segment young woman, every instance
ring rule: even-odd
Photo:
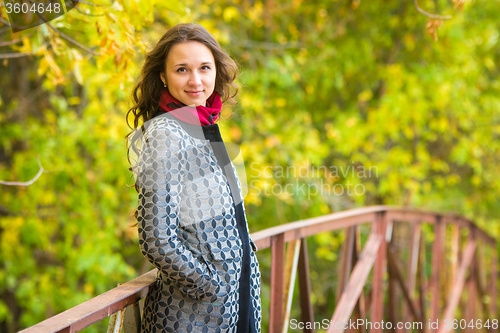
[[[140,248],[143,254],[158,270],[156,282],[151,286],[145,300],[141,327],[143,332],[261,332],[260,274],[259,265],[255,254],[256,248],[250,237],[244,209],[241,185],[234,167],[229,158],[216,123],[223,102],[232,102],[238,90],[234,82],[237,74],[237,66],[205,28],[195,24],[179,24],[166,32],[146,57],[139,80],[133,91],[134,105],[127,114],[127,121],[131,112],[134,120],[132,130],[128,137],[132,138],[132,146],[138,157],[137,164],[132,166],[136,179],[135,186],[138,193],[138,208],[136,212]],[[236,88],[234,95],[230,94],[230,87]]]

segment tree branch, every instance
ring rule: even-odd
[[[81,3],[89,5],[98,6],[106,6],[101,4],[96,4],[88,2],[81,0],[79,0],[78,3]],[[77,1],[72,1],[75,2]]]
[[[1,22],[10,28],[13,27],[9,24],[11,23],[7,21],[0,17],[0,22]]]
[[[22,41],[25,38],[27,38],[31,36],[35,30],[34,28],[28,35],[24,36],[21,38],[16,39],[9,42],[0,42],[0,47],[12,45]]]
[[[450,19],[453,17],[450,15],[444,15],[446,16],[440,15],[432,14],[425,11],[418,6],[418,4],[417,0],[414,0],[414,4],[417,11],[426,16],[435,19]]]
[[[89,48],[78,42],[61,32],[56,28],[52,26],[49,22],[46,22],[47,25],[58,34],[65,39],[70,42],[82,49],[93,55],[101,55],[101,53],[100,52],[96,52]]]
[[[32,55],[32,53],[30,52],[27,52],[23,53],[12,53],[0,54],[0,59],[17,58],[23,57],[25,56]]]
[[[105,16],[105,14],[89,14],[85,13],[80,9],[78,7],[74,7],[74,9],[75,9],[80,13],[83,15],[90,16],[94,17]]]
[[[0,17],[0,22],[4,24],[9,27],[18,29],[23,30],[28,28],[30,27],[25,26],[21,26],[17,25],[12,22],[9,22],[1,18]]]
[[[0,22],[8,26],[9,27],[11,27],[10,23],[2,18],[0,16]]]
[[[240,43],[237,39],[231,41],[237,45],[235,46],[237,46],[245,48],[256,48],[270,50],[276,50],[291,49],[289,48],[295,49],[299,49],[305,47],[307,47],[302,43],[289,43],[283,44],[268,42],[264,42],[248,40],[243,40]]]
[[[33,179],[27,182],[14,182],[4,181],[0,180],[0,184],[4,185],[19,186],[27,186],[33,184],[40,176],[44,171],[39,159],[39,154],[37,157],[37,162],[40,168],[37,174]]]

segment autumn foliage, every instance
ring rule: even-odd
[[[0,180],[4,182],[28,182],[43,168],[43,172],[30,186],[0,184],[0,332],[12,333],[50,317],[151,269],[139,251],[132,213],[138,200],[126,155],[126,111],[131,107],[130,94],[145,53],[169,27],[182,22],[196,22],[206,27],[240,65],[238,104],[232,109],[224,108],[220,126],[224,137],[240,146],[245,163],[249,193],[245,199],[250,231],[350,208],[376,204],[400,205],[461,214],[471,218],[492,236],[500,238],[500,152],[499,11],[494,1],[419,1],[420,9],[439,15],[450,15],[451,19],[431,18],[417,11],[412,1],[333,1],[217,0],[199,1],[119,0],[111,2],[80,3],[70,12],[46,24],[11,34],[4,6],[0,11]],[[318,234],[309,242],[315,313],[320,318],[328,318],[333,311],[338,248],[344,239],[341,233]],[[264,283],[270,262],[264,250],[261,258]],[[104,322],[88,328],[85,332],[103,332]],[[304,176],[285,170],[317,170]],[[267,306],[269,291],[263,286],[263,306]],[[291,317],[299,318],[299,308],[293,308]]]

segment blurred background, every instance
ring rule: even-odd
[[[245,201],[250,231],[357,207],[382,204],[461,214],[471,219],[492,236],[500,239],[500,49],[499,45],[500,13],[496,1],[420,0],[418,6],[423,11],[452,18],[434,17],[419,12],[414,1],[304,0],[233,0],[183,1],[133,0],[101,1],[81,1],[73,10],[48,23],[16,33],[11,32],[5,6],[0,9],[0,181],[0,276],[0,332],[10,333],[21,330],[89,299],[152,269],[140,252],[132,214],[138,202],[132,173],[128,170],[125,114],[132,105],[130,95],[146,53],[170,27],[183,22],[199,23],[209,30],[240,67],[238,104],[224,108],[219,126],[225,139],[240,146],[245,164],[249,191]],[[340,231],[315,235],[309,244],[314,313],[319,322],[333,314],[339,249],[345,236]],[[269,309],[269,249],[258,252],[261,264],[263,308]],[[107,320],[87,328],[83,332],[103,332],[106,328]],[[301,318],[297,301],[292,309],[291,318]],[[263,328],[268,326],[268,313],[263,312]],[[7,182],[31,182],[23,185]]]

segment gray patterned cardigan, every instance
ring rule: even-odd
[[[233,165],[230,161],[217,125],[197,126],[186,123],[167,113],[162,113],[145,124],[139,157],[136,182],[139,186],[138,209],[138,231],[140,248],[143,254],[158,270],[156,282],[151,286],[145,300],[141,328],[142,332],[261,332],[260,270],[256,254],[257,249],[249,235],[242,199],[241,186]]]

